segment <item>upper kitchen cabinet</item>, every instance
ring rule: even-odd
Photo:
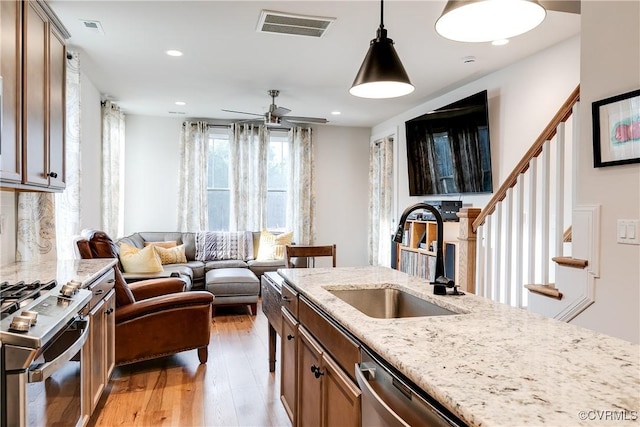
[[[1,1],[2,37],[3,115],[3,122],[12,122],[2,128],[2,156],[0,178],[3,187],[44,191],[62,191],[65,187],[65,142],[65,89],[66,55],[65,38],[68,34],[48,5],[42,1]]]

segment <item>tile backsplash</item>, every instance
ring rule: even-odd
[[[5,265],[15,262],[16,234],[16,220],[17,198],[17,192],[10,190],[0,190],[0,265]]]

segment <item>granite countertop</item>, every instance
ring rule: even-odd
[[[534,314],[470,294],[462,296],[434,296],[431,287],[426,281],[391,269],[379,267],[353,267],[355,268],[281,269],[280,274],[296,289],[320,307],[360,340],[470,426],[511,426],[538,425],[558,426],[595,425],[640,425],[640,346],[606,335]],[[456,312],[461,315],[395,319],[376,319],[366,316],[325,289],[396,287]]]
[[[96,279],[106,272],[116,264],[117,260],[109,258],[101,258],[103,259],[58,260],[39,262],[17,262],[0,267],[0,281],[6,281],[13,283],[18,281],[31,282],[38,280],[43,283],[53,280],[57,280],[60,285],[71,280],[76,280],[80,281],[85,285]]]

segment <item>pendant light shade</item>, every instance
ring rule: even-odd
[[[352,85],[349,91],[352,95],[365,98],[391,98],[406,95],[414,91],[414,87],[410,82],[409,78],[395,50],[393,40],[387,37],[387,32],[384,28],[382,17],[383,9],[383,3],[381,0],[381,23],[375,39],[371,40],[369,49]]]
[[[501,39],[507,39],[528,32],[537,26],[545,19],[546,10],[535,0],[449,0],[435,26],[436,30],[441,36],[455,41],[468,42],[488,42]]]

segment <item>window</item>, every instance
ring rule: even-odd
[[[209,138],[207,152],[207,195],[209,226],[209,230],[214,231],[219,231],[228,230],[229,226],[230,202],[229,174],[230,168],[229,162],[230,156],[230,147],[228,134],[222,133],[215,133],[211,132]]]
[[[207,160],[208,171],[207,194],[209,225],[209,231],[224,231],[229,229],[231,205],[230,173],[235,166],[230,164],[230,146],[229,135],[220,129],[212,128],[208,141]],[[287,190],[290,162],[290,147],[287,131],[270,131],[267,154],[266,181],[266,189],[265,226],[271,230],[287,230],[286,219]]]
[[[284,231],[286,228],[286,222],[287,185],[290,160],[290,153],[287,133],[281,132],[271,132],[269,140],[269,146],[267,156],[267,191],[266,214],[266,227],[270,230],[277,230]]]

